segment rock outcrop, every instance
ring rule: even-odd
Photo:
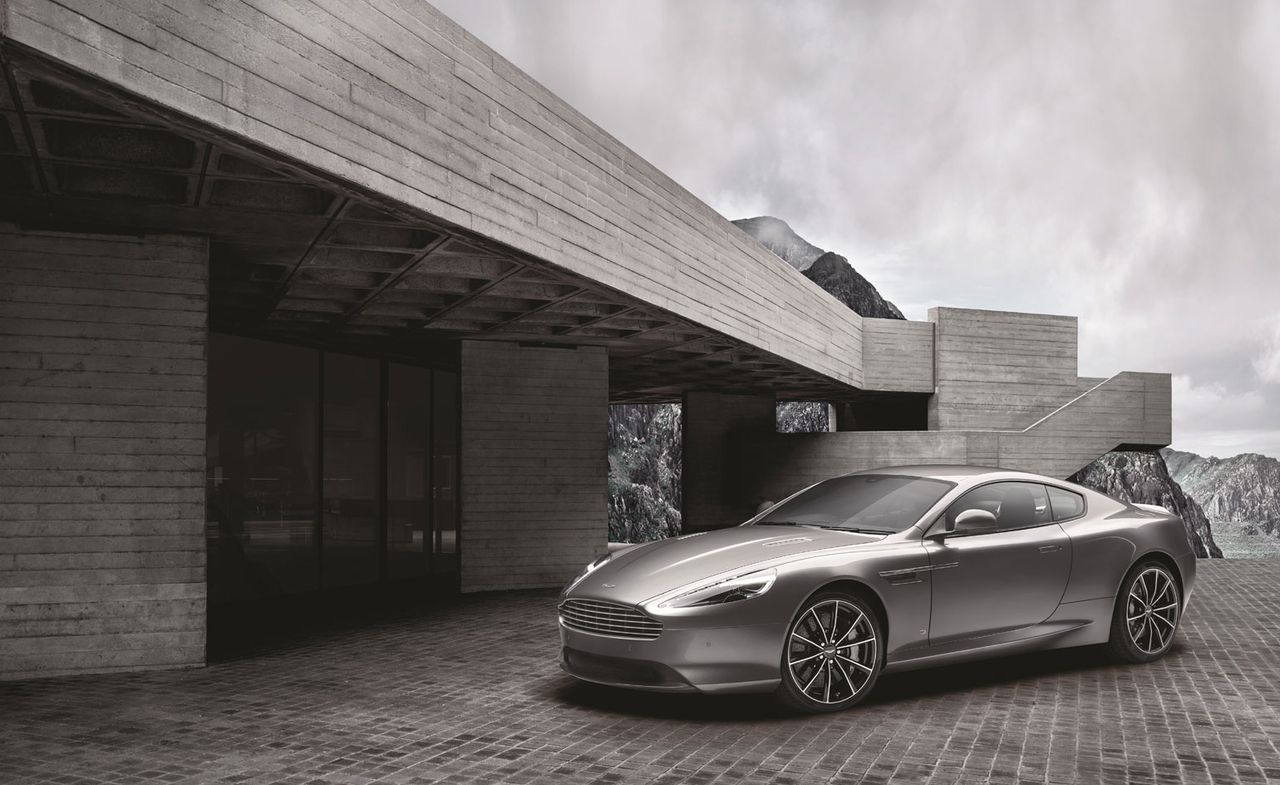
[[[1246,453],[1223,459],[1170,450],[1162,451],[1170,465],[1170,472],[1188,493],[1198,501],[1211,521],[1236,523],[1244,532],[1280,537],[1280,460],[1254,453]]]
[[[1071,477],[1071,481],[1125,501],[1160,505],[1181,516],[1197,556],[1221,558],[1223,553],[1214,540],[1209,520],[1201,506],[1185,492],[1171,476],[1162,456],[1155,452],[1111,452],[1098,459]]]

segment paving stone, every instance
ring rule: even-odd
[[[0,783],[529,783],[947,783],[1280,783],[1280,560],[1207,562],[1173,651],[1156,664],[1113,666],[1095,648],[1045,653],[885,677],[863,706],[836,715],[787,717],[762,696],[706,697],[632,693],[577,684],[558,670],[554,594],[535,591],[471,597],[432,610],[397,611],[361,624],[319,631],[199,670],[88,676],[0,683]]]

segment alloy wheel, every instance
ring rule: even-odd
[[[1130,585],[1126,606],[1126,625],[1131,641],[1142,653],[1154,655],[1162,651],[1169,645],[1176,629],[1180,605],[1177,586],[1170,575],[1162,568],[1153,566],[1141,571]]]
[[[791,629],[787,647],[787,662],[789,674],[798,691],[814,702],[826,705],[843,703],[859,695],[871,681],[875,673],[879,649],[875,629],[870,618],[860,609],[848,601],[834,598],[818,602],[809,607]]]

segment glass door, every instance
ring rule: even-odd
[[[310,591],[317,588],[315,562],[315,520],[318,480],[318,428],[317,389],[318,351],[216,333],[209,342],[206,497],[209,599],[212,605]]]
[[[459,405],[457,373],[216,333],[209,342],[206,500],[210,603],[224,604],[306,593],[329,588],[441,577],[442,587],[457,580]]]
[[[457,374],[449,371],[435,371],[433,387],[432,471],[431,476],[432,498],[432,517],[434,525],[434,541],[433,570],[440,573],[456,573],[458,569],[458,556],[459,540],[458,531],[459,399]]]
[[[427,493],[430,486],[431,370],[391,363],[388,369],[386,451],[386,536],[388,577],[393,580],[422,577],[427,573],[431,534]]]
[[[380,566],[378,553],[381,492],[379,485],[380,461],[380,362],[374,359],[327,353],[324,359],[323,430],[322,575],[325,588],[379,581]]]

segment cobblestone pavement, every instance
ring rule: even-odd
[[[317,634],[289,647],[196,670],[80,677],[0,684],[0,782],[10,785],[33,782],[543,783],[884,782],[1188,783],[1280,781],[1280,559],[1201,564],[1201,582],[1171,655],[1150,666],[1108,665],[1096,650],[1057,652],[886,677],[862,708],[813,718],[781,715],[764,699],[634,694],[573,684],[558,668],[553,594],[533,593],[471,598],[448,607]]]

